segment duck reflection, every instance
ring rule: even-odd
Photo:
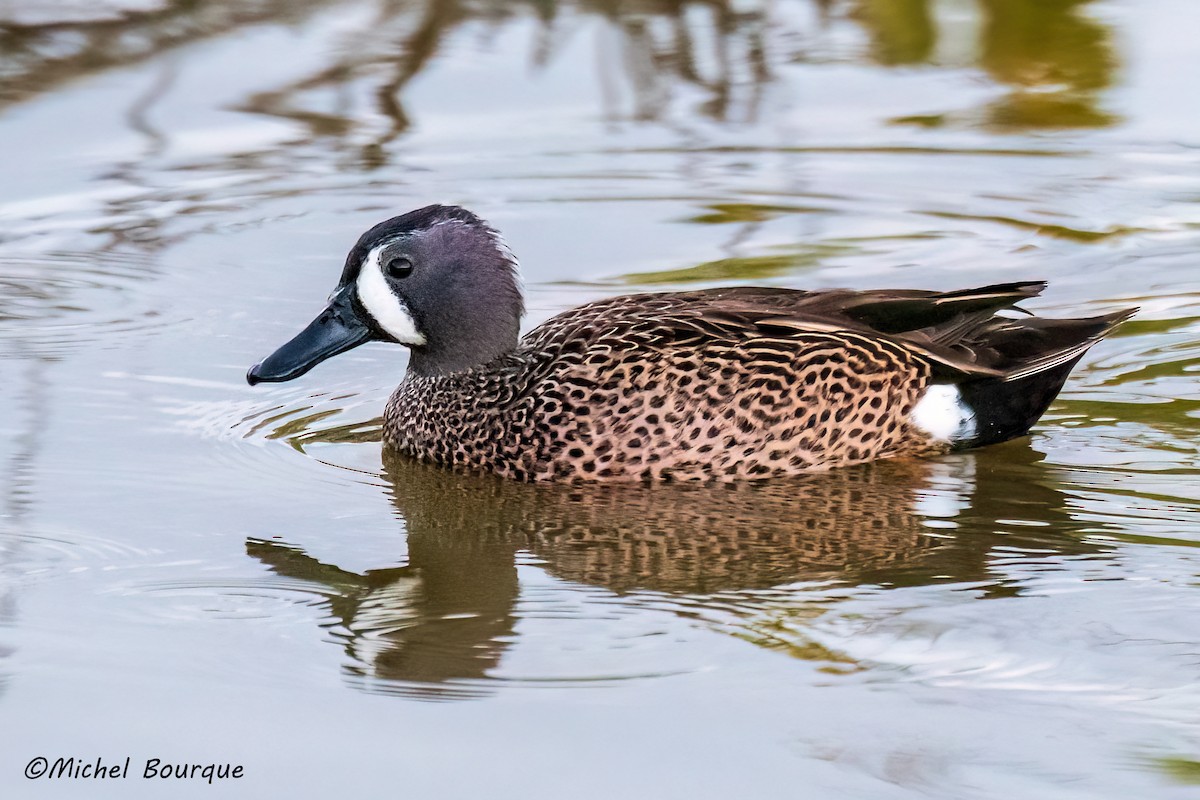
[[[536,486],[435,469],[389,453],[384,459],[394,504],[408,531],[408,560],[404,566],[354,573],[314,559],[294,545],[251,539],[247,551],[279,575],[328,585],[333,623],[353,664],[347,669],[367,686],[433,698],[465,697],[488,691],[486,682],[518,635],[519,563],[534,563],[556,578],[621,594],[649,591],[656,608],[663,608],[662,596],[685,597],[691,614],[706,603],[727,604],[729,593],[811,582],[839,585],[903,586],[949,581],[986,581],[995,595],[1009,591],[989,573],[989,553],[998,544],[1083,551],[1058,491],[1029,478],[1039,456],[1026,444],[1011,444],[980,453],[929,461],[890,461],[767,483],[720,485],[685,484]]]

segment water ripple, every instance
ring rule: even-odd
[[[152,595],[153,602],[139,607],[146,610],[150,618],[162,621],[182,622],[202,619],[257,620],[285,626],[293,623],[295,618],[308,618],[312,612],[301,612],[297,615],[289,614],[289,608],[310,609],[318,606],[330,596],[326,587],[297,581],[257,577],[245,579],[185,579],[170,581],[125,582],[111,586],[107,592],[124,596]]]
[[[78,349],[100,337],[111,347],[153,328],[161,328],[178,321],[164,316],[158,309],[146,307],[131,289],[155,276],[153,263],[143,255],[134,253],[58,252],[23,256],[0,256],[0,322],[15,323],[0,325],[0,336],[10,340],[25,353],[58,354]]]
[[[75,531],[61,530],[49,531],[0,526],[0,572],[17,584],[40,582],[65,575],[94,571],[127,570],[162,565],[163,550],[136,546],[128,541]]]

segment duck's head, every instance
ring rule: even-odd
[[[390,341],[410,347],[410,373],[421,376],[446,374],[481,365],[511,350],[516,345],[523,306],[514,259],[494,229],[469,211],[455,206],[432,205],[379,223],[363,234],[349,253],[340,280],[325,309],[302,332],[247,372],[248,383],[287,381],[302,375],[321,361],[369,341]]]

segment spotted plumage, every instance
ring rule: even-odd
[[[1012,283],[956,292],[835,290],[818,292],[749,287],[623,296],[586,305],[553,317],[518,341],[517,330],[522,308],[513,258],[491,227],[461,208],[433,206],[385,222],[367,232],[351,252],[329,308],[301,334],[247,374],[251,382],[294,378],[321,360],[372,338],[401,342],[413,350],[408,376],[388,402],[384,417],[385,444],[416,459],[523,480],[731,480],[773,477],[904,455],[926,454],[1009,439],[1027,432],[1059,390],[1078,358],[1131,311],[1093,318],[1064,320],[997,315],[1043,290],[1042,282]]]

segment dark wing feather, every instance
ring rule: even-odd
[[[979,315],[983,318],[989,317],[999,310],[1011,308],[1018,302],[1039,295],[1044,289],[1047,283],[1039,281],[994,285],[973,289],[941,293],[924,291],[873,291],[853,293],[842,305],[841,312],[881,333],[898,333],[937,328]],[[951,338],[946,332],[937,338]]]

